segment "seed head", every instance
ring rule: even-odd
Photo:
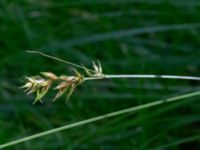
[[[32,77],[25,77],[26,81],[25,85],[20,88],[24,88],[26,93],[29,95],[30,94],[36,92],[36,98],[34,102],[34,103],[38,101],[42,102],[42,100],[41,100],[44,95],[48,92],[48,90],[52,83],[52,80],[47,79],[43,79],[43,78],[39,76],[36,76]]]
[[[86,77],[80,73],[75,69],[74,70],[75,74],[72,76],[68,76],[64,75],[58,76],[51,72],[41,72],[40,75],[41,76],[25,77],[26,82],[25,83],[21,88],[25,89],[26,94],[36,93],[36,98],[34,102],[35,103],[39,101],[42,102],[42,98],[46,95],[52,85],[56,84],[56,86],[52,89],[57,90],[57,91],[56,95],[53,100],[54,101],[56,100],[64,94],[66,93],[67,97],[67,101],[78,85],[82,83],[84,81],[92,79],[101,79],[105,76],[102,69],[101,65],[99,61],[96,62],[98,63],[93,62],[93,69],[90,69],[82,65],[78,65],[74,63],[70,62],[51,56],[38,51],[28,51],[29,53],[33,53],[41,55],[67,64],[80,69],[84,69]]]
[[[57,84],[55,88],[54,86],[54,90],[57,90],[57,93],[53,100],[54,101],[58,99],[60,97],[65,93],[67,93],[67,100],[68,100],[70,96],[71,96],[75,89],[79,84],[83,82],[84,77],[77,71],[74,73],[77,75],[73,76],[68,76],[64,75],[58,76],[51,72],[41,72],[41,76],[25,77],[26,82],[21,88],[25,89],[25,91],[28,95],[32,93],[36,93],[36,98],[34,102],[34,103],[39,102],[37,101],[43,102],[42,99],[47,93],[49,90],[49,89],[53,83]]]

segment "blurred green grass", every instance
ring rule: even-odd
[[[72,97],[69,104],[64,105],[64,98],[55,103],[51,103],[51,93],[45,100],[45,104],[32,105],[33,96],[26,96],[19,88],[22,77],[26,75],[34,75],[41,71],[52,71],[58,74],[65,73],[71,73],[71,68],[67,65],[38,56],[27,54],[24,50],[39,50],[63,59],[80,64],[91,65],[91,60],[100,60],[106,73],[115,74],[138,73],[190,75],[199,76],[200,56],[199,20],[200,6],[199,1],[164,1],[160,0],[152,1],[128,1],[66,1],[62,0],[58,2],[51,0],[30,1],[20,0],[1,0],[0,5],[0,43],[1,49],[0,54],[1,58],[0,65],[0,94],[1,98],[0,105],[0,144],[22,137],[95,116],[168,97],[200,89],[198,82],[167,80],[114,80],[89,82],[79,87]],[[192,98],[184,101],[166,105],[115,118],[109,119],[39,139],[15,146],[9,149],[126,149],[144,150],[149,149],[168,149],[164,146],[171,145],[169,149],[176,150],[181,149],[200,149],[199,126],[200,115],[198,98]]]

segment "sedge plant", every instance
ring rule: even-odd
[[[123,78],[153,78],[170,79],[191,80],[200,80],[200,77],[186,76],[168,75],[138,74],[115,74],[113,75],[104,73],[100,62],[98,61],[96,62],[92,61],[93,67],[92,69],[86,67],[82,65],[80,65],[57,58],[53,56],[48,55],[39,51],[27,51],[28,53],[37,54],[56,60],[65,63],[74,67],[73,69],[74,71],[74,75],[63,75],[57,76],[55,73],[51,72],[42,72],[38,75],[30,77],[25,77],[25,81],[26,83],[22,87],[28,95],[32,93],[36,93],[36,97],[34,102],[33,103],[39,102],[43,102],[42,99],[48,92],[51,87],[56,84],[56,86],[52,88],[57,91],[57,93],[53,99],[53,101],[57,100],[59,98],[63,95],[66,94],[66,98],[68,102],[70,97],[75,90],[77,86],[89,80],[100,80],[104,79]],[[80,69],[84,70],[84,73],[79,73],[81,72],[77,70]]]
[[[85,66],[78,65],[71,62],[66,61],[43,53],[38,51],[28,51],[26,52],[37,54],[59,61],[66,63],[75,67],[74,71],[74,75],[70,76],[64,75],[57,76],[55,73],[49,72],[41,72],[40,75],[35,76],[31,77],[25,77],[26,81],[25,85],[21,87],[26,89],[25,90],[26,94],[36,93],[36,98],[34,103],[39,102],[43,102],[42,99],[48,92],[51,87],[55,84],[57,85],[53,88],[58,91],[53,100],[54,101],[66,93],[68,100],[72,93],[73,93],[77,86],[89,80],[97,80],[117,78],[158,78],[171,79],[194,80],[200,80],[200,77],[185,76],[169,75],[147,75],[141,74],[143,75],[137,74],[138,75],[133,74],[123,75],[122,74],[118,75],[111,75],[103,73],[103,70],[100,62],[93,62],[93,69],[86,68]],[[177,101],[192,97],[198,96],[200,95],[200,91],[195,92],[183,94],[184,95],[175,96],[167,99],[155,101],[150,103],[144,104],[113,112],[92,118],[87,119],[82,121],[66,125],[46,131],[36,134],[29,136],[0,145],[0,149],[7,148],[14,145],[32,140],[38,138],[59,132],[76,127],[84,125],[105,119],[121,115],[128,113],[137,111],[163,104]],[[81,74],[77,69],[83,69],[86,74]],[[199,139],[199,134],[194,138],[188,140],[192,141],[198,139]]]

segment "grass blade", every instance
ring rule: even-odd
[[[116,31],[113,32],[101,33],[88,36],[74,39],[61,42],[57,41],[51,42],[53,44],[50,44],[41,48],[42,49],[47,49],[48,46],[48,49],[61,48],[71,47],[74,46],[81,45],[89,43],[93,43],[111,39],[116,39],[120,38],[134,35],[138,35],[148,33],[161,32],[175,30],[181,30],[185,29],[198,28],[200,27],[200,23],[193,23],[189,24],[180,24],[164,25],[148,27],[145,27],[137,29],[132,29]]]
[[[60,127],[50,130],[43,132],[30,136],[17,140],[0,145],[0,149],[1,149],[15,145],[21,143],[25,142],[48,135],[72,128],[87,124],[101,120],[116,116],[128,113],[135,111],[137,111],[148,108],[162,104],[176,101],[192,97],[200,95],[200,91],[195,92],[191,93],[190,93],[174,97],[163,100],[161,100],[145,104],[138,106],[133,107],[110,113],[96,117],[89,119],[88,119],[75,123]]]

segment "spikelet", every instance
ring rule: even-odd
[[[74,69],[75,75],[73,76],[68,76],[64,75],[58,76],[51,72],[43,72],[39,73],[43,76],[41,76],[25,77],[26,82],[25,83],[21,88],[26,89],[24,90],[29,96],[29,94],[36,93],[36,97],[34,102],[32,103],[35,103],[39,101],[42,103],[42,98],[46,95],[50,88],[53,83],[57,84],[55,88],[54,86],[54,90],[57,90],[56,96],[54,97],[53,101],[57,100],[60,97],[64,94],[66,93],[67,97],[67,99],[68,101],[70,97],[74,91],[77,86],[84,81],[84,77],[78,71]]]

